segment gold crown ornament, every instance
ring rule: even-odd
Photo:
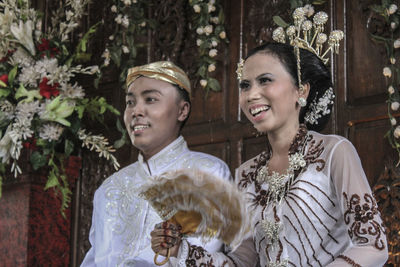
[[[286,43],[288,40],[290,45],[308,50],[316,55],[327,65],[329,58],[327,55],[329,51],[339,52],[339,43],[344,37],[343,31],[339,30],[333,30],[329,35],[329,39],[324,32],[324,26],[328,20],[328,14],[322,11],[315,14],[312,21],[307,16],[307,12],[305,7],[299,7],[293,13],[294,25],[289,25],[285,31],[283,27],[279,27],[274,30],[272,37],[275,42]],[[323,52],[323,46],[328,40],[328,48]]]

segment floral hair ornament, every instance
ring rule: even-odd
[[[328,15],[324,12],[321,11],[315,14],[312,21],[307,18],[311,17],[313,12],[308,12],[308,7],[298,7],[293,13],[294,25],[290,25],[286,27],[286,31],[282,26],[274,30],[272,37],[274,41],[282,43],[288,43],[294,47],[297,63],[297,72],[300,92],[304,91],[301,80],[300,55],[299,48],[305,49],[313,53],[320,58],[325,65],[328,63],[329,59],[328,54],[330,50],[338,54],[339,50],[339,43],[344,37],[343,31],[339,30],[335,30],[330,33],[328,38],[324,31],[324,26],[328,20]],[[334,94],[332,88],[329,88],[325,94],[318,100],[314,100],[310,105],[305,117],[305,121],[311,124],[318,124],[317,119],[330,112],[328,105],[333,103]],[[323,47],[326,42],[328,43],[328,48],[323,52]]]

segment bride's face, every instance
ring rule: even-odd
[[[298,119],[300,108],[296,103],[299,97],[298,89],[294,82],[292,77],[288,72],[282,62],[275,56],[271,54],[261,52],[253,55],[246,60],[243,67],[242,79],[240,82],[240,92],[239,101],[241,109],[259,132],[266,132],[275,131],[288,126],[293,128],[293,124],[300,124]]]

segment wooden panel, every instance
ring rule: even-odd
[[[387,120],[377,120],[374,121],[356,124],[348,129],[348,138],[354,145],[358,152],[365,172],[371,186],[373,186],[384,169],[384,163],[387,158],[394,155],[394,150],[389,146],[388,142],[384,137],[385,133],[388,131],[389,127]]]
[[[347,38],[345,39],[347,68],[346,72],[347,82],[347,90],[348,104],[353,105],[363,105],[383,102],[386,95],[384,76],[382,74],[383,67],[387,62],[384,46],[371,41],[370,32],[376,33],[382,25],[379,25],[380,21],[377,21],[371,14],[368,7],[373,1],[353,1],[345,0],[346,14],[346,34]]]
[[[188,1],[162,0],[156,0],[154,7],[154,18],[162,25],[166,27],[166,31],[153,31],[151,34],[151,41],[150,60],[153,61],[169,59],[173,61],[187,72],[191,80],[192,90],[192,110],[187,125],[212,122],[225,119],[226,104],[227,100],[224,96],[224,92],[209,92],[207,95],[199,83],[199,79],[196,74],[198,66],[196,62],[198,54],[196,43],[196,31],[190,27],[191,14],[192,10],[188,5]],[[209,74],[220,82],[222,88],[226,89],[226,77],[227,59],[229,61],[227,46],[222,43],[217,46],[218,54],[215,59],[218,61],[216,71]]]
[[[266,150],[267,140],[266,136],[258,136],[260,137],[245,138],[243,141],[242,156],[243,162],[244,162],[254,157],[260,153]]]

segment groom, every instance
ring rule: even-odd
[[[89,239],[92,246],[87,253],[81,266],[136,266],[140,267],[154,266],[154,253],[151,248],[150,233],[156,224],[160,223],[162,220],[149,204],[138,196],[138,190],[152,176],[181,169],[197,169],[227,180],[231,178],[229,169],[223,161],[210,155],[189,150],[184,139],[180,134],[181,130],[189,116],[191,107],[190,96],[191,91],[190,82],[185,72],[170,61],[160,61],[129,69],[126,81],[127,89],[124,119],[132,144],[140,151],[137,161],[110,176],[97,190],[94,197],[92,223]],[[212,252],[222,250],[222,241],[213,240],[205,245],[206,249]],[[199,240],[191,239],[191,243],[205,246]],[[177,258],[170,258],[171,263]]]

